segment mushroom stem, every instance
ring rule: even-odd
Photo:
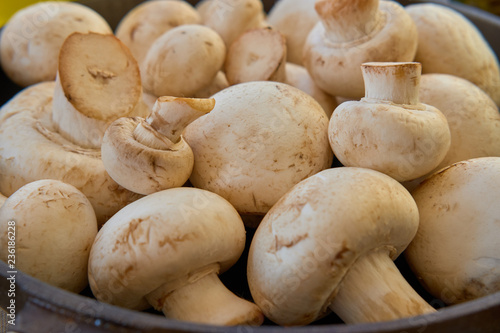
[[[420,63],[414,62],[375,62],[373,63],[365,63],[361,65],[365,86],[365,96],[364,100],[389,101],[396,104],[409,105],[419,105],[419,87],[422,67]]]
[[[170,140],[174,143],[178,142],[183,131],[191,122],[208,113],[215,107],[215,99],[179,98],[166,96],[158,98],[154,106],[151,115],[145,120],[153,129]],[[134,137],[139,138],[144,137],[145,133],[145,126],[138,126],[134,132]]]
[[[335,297],[329,307],[333,311],[346,323],[361,323],[385,321],[414,316],[427,313],[436,312],[409,284],[403,277],[386,251],[380,250],[360,257],[350,269],[344,278]]]
[[[316,2],[315,8],[325,28],[326,37],[332,42],[337,43],[343,43],[355,41],[365,37],[376,31],[381,24],[381,17],[379,9],[379,0],[321,0]]]
[[[157,310],[161,310],[169,318],[180,320],[207,324],[231,326],[236,325],[261,325],[264,319],[261,311],[255,304],[238,297],[228,290],[220,280],[216,273],[212,272],[195,281],[173,291],[159,289],[145,297]]]

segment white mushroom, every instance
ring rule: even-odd
[[[65,39],[74,32],[88,33],[93,32],[106,34],[113,33],[106,20],[96,12],[85,6],[77,3],[67,2],[43,1],[27,7],[17,12],[8,22],[2,30],[0,42],[0,62],[5,73],[17,84],[24,87],[45,81],[53,81],[56,76],[59,51]]]
[[[402,62],[413,61],[417,48],[417,29],[412,20],[401,5],[394,1],[364,0],[317,0],[316,8],[321,20],[310,33],[304,47],[304,65],[318,86],[331,95],[358,99],[364,96],[363,78],[360,69],[361,64],[367,62]]]
[[[225,70],[228,81],[231,85],[245,82],[258,81],[274,81],[286,83],[295,87],[311,95],[323,108],[328,117],[330,117],[337,104],[335,99],[320,89],[314,82],[304,67],[286,62],[287,54],[286,41],[284,36],[273,28],[264,28],[249,30],[236,39],[229,49],[226,59]]]
[[[436,4],[415,4],[405,8],[416,24],[418,31],[418,48],[415,60],[422,63],[424,73],[442,73],[461,77],[472,82],[483,90],[500,106],[500,73],[498,59],[488,43],[477,28],[464,16],[451,8]]]
[[[155,96],[168,96],[189,97],[211,84],[224,63],[226,51],[224,43],[220,36],[210,28],[199,25],[182,25],[166,32],[154,42],[141,66],[142,79],[145,92],[149,93]]]
[[[203,10],[202,18],[203,24],[209,27],[215,31],[221,36],[227,47],[231,45],[233,41],[243,33],[248,30],[267,26],[265,19],[265,14],[263,8],[262,0],[210,0]]]
[[[55,286],[77,293],[81,292],[88,285],[87,266],[91,246],[97,234],[97,223],[95,214],[91,204],[85,196],[73,186],[54,180],[41,180],[27,184],[11,195],[0,209],[0,259],[6,262],[12,262],[16,268],[40,280]],[[15,253],[9,252],[7,244],[14,244]]]
[[[195,9],[187,1],[161,0],[154,0],[141,3],[124,16],[116,29],[116,35],[130,50],[139,63],[143,62],[149,49],[155,40],[168,30],[184,24],[197,24],[201,23],[201,18]]]
[[[366,97],[359,101],[344,102],[334,111],[330,121],[329,132],[330,143],[335,155],[343,165],[370,168],[384,173],[400,181],[408,181],[424,175],[431,171],[441,163],[450,148],[450,131],[445,116],[436,108],[419,102],[419,86],[421,67],[420,63],[365,63],[362,67],[366,88]]]
[[[149,194],[173,187],[179,187],[185,184],[189,178],[193,169],[194,159],[193,152],[181,135],[186,126],[191,122],[212,110],[215,104],[214,99],[196,99],[161,97],[156,103],[151,114],[147,119],[139,118],[121,118],[112,123],[105,133],[101,149],[103,163],[110,176],[119,184],[130,191],[142,194]]]
[[[417,234],[405,253],[407,261],[425,288],[434,296],[449,304],[454,304],[482,297],[500,291],[500,225],[499,221],[500,209],[500,157],[485,157],[457,163],[433,175],[412,192],[420,213],[420,222]]]
[[[303,325],[313,322],[331,309],[346,323],[386,321],[436,311],[424,301],[403,277],[393,262],[412,240],[418,228],[418,212],[417,207],[409,192],[395,180],[381,173],[370,169],[340,167],[323,171],[299,183],[277,202],[263,219],[256,232],[251,244],[247,269],[249,286],[254,300],[268,318],[281,325]]]
[[[100,231],[92,247],[89,262],[89,280],[92,291],[98,300],[137,310],[145,309],[152,305],[158,310],[163,311],[167,318],[218,325],[236,325],[240,324],[259,325],[263,322],[263,315],[256,305],[236,296],[223,285],[217,275],[225,271],[235,263],[242,253],[245,243],[245,230],[241,219],[236,210],[225,200],[214,193],[192,188],[177,188],[158,192],[139,200],[123,209],[110,219]]]
[[[58,72],[54,94],[54,103],[52,118],[57,127],[58,132],[71,141],[85,148],[99,148],[105,131],[109,124],[120,117],[133,116],[145,116],[136,112],[145,110],[139,107],[141,100],[142,92],[139,66],[126,46],[112,35],[74,33],[67,38],[60,50]]]
[[[229,87],[213,96],[216,102],[215,108],[208,114],[196,120],[187,126],[184,136],[194,153],[194,168],[190,180],[194,186],[212,191],[226,198],[242,214],[265,214],[276,201],[298,182],[322,170],[331,166],[333,156],[328,143],[327,131],[328,119],[321,107],[312,97],[297,89],[285,84],[274,82],[250,82]]]
[[[315,10],[315,0],[280,0],[275,2],[267,18],[268,23],[274,28],[281,32],[286,38],[287,47],[288,51],[287,56],[287,61],[295,64],[302,65],[303,49],[304,45],[309,33],[320,20]]]

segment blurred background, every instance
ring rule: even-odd
[[[461,0],[457,1],[468,5],[475,6],[500,16],[500,0]]]

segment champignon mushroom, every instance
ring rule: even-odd
[[[202,17],[203,24],[211,28],[219,34],[228,48],[236,38],[246,31],[251,29],[264,27],[268,25],[265,21],[265,14],[263,10],[263,5],[261,0],[211,0],[204,6]]]
[[[42,179],[57,179],[74,186],[84,193],[93,205],[99,224],[103,223],[123,206],[141,197],[121,187],[108,175],[101,160],[100,146],[104,132],[111,122],[122,116],[142,116],[137,112],[145,108],[136,108],[141,98],[141,87],[138,66],[130,53],[116,38],[110,35],[88,34],[84,35],[76,33],[69,37],[62,46],[59,60],[59,75],[56,83],[51,82],[38,84],[23,91],[0,109],[0,192],[10,195],[25,184]]]
[[[130,50],[139,63],[143,62],[149,49],[155,40],[168,30],[184,24],[197,24],[201,23],[201,18],[195,9],[187,1],[161,0],[143,2],[137,6],[124,16],[116,29],[116,35]]]
[[[343,165],[370,168],[384,173],[400,181],[407,181],[423,176],[439,165],[446,155],[450,146],[450,131],[445,116],[436,108],[419,102],[419,86],[421,67],[420,63],[365,63],[362,67],[366,88],[366,97],[359,101],[344,102],[334,111],[330,121],[329,130],[330,143],[335,155]]]
[[[8,198],[4,205],[0,207],[0,259],[8,263],[9,254],[8,249],[9,235],[15,235],[15,264],[16,268],[40,280],[55,286],[77,293],[81,292],[88,285],[87,272],[87,265],[91,246],[97,234],[97,223],[95,214],[91,204],[85,196],[73,186],[56,180],[40,180],[28,184],[22,187]]]
[[[247,271],[250,290],[255,301],[269,319],[281,325],[303,325],[313,322],[331,308],[346,323],[374,322],[401,318],[436,311],[423,300],[401,275],[393,261],[407,246],[416,233],[418,225],[418,210],[409,192],[395,180],[381,173],[370,169],[340,167],[323,171],[299,183],[280,199],[266,215],[257,230],[251,243]]]
[[[315,10],[315,0],[280,0],[275,2],[268,15],[267,20],[269,24],[280,32],[285,36],[288,50],[287,55],[287,61],[298,65],[302,65],[303,48],[309,33],[320,20]]]
[[[110,34],[112,30],[104,18],[91,9],[78,3],[66,2],[44,1],[29,6],[17,12],[8,22],[2,30],[0,41],[0,62],[4,71],[10,79],[20,86],[25,87],[44,81],[53,81],[56,76],[59,51],[65,39],[74,32],[86,33],[91,32]]]
[[[270,27],[250,30],[244,33],[234,41],[229,50],[226,58],[225,69],[226,74],[229,84],[233,85],[245,82],[258,81],[274,81],[286,83],[295,87],[311,95],[323,108],[328,117],[330,117],[337,104],[335,99],[320,89],[314,82],[304,67],[286,62],[287,52],[285,37],[279,32]]]
[[[215,108],[208,114],[196,120],[187,126],[184,136],[194,153],[194,167],[190,180],[194,186],[212,191],[227,199],[241,214],[263,215],[296,183],[322,170],[331,166],[333,156],[328,143],[327,131],[328,119],[321,107],[312,97],[297,89],[285,84],[274,82],[250,82],[229,87],[213,96],[216,102]]]
[[[141,74],[145,91],[155,96],[170,96],[187,97],[192,96],[212,82],[223,65],[226,53],[226,48],[220,36],[210,28],[199,25],[182,25],[166,32],[153,43],[141,67]]]
[[[500,157],[485,157],[459,162],[434,174],[412,192],[420,213],[420,222],[417,234],[405,252],[407,261],[423,285],[431,294],[449,304],[454,304],[467,301],[500,291],[500,225],[499,221],[500,211]]]
[[[193,188],[176,188],[154,193],[127,206],[110,219],[100,231],[92,247],[89,262],[89,280],[92,291],[98,300],[124,307],[140,310],[147,308],[151,305],[160,310],[169,318],[218,325],[236,325],[241,324],[260,325],[263,320],[262,314],[256,305],[236,296],[223,285],[217,275],[227,270],[238,260],[244,248],[245,240],[245,230],[241,219],[237,212],[226,200],[211,192]]]
[[[121,118],[112,123],[105,133],[101,149],[102,153],[102,160],[108,173],[118,184],[131,191],[142,194],[149,194],[173,187],[179,187],[185,184],[191,174],[194,162],[193,152],[181,135],[186,126],[191,122],[212,110],[216,101],[212,99],[194,99],[167,97],[160,97],[156,103],[150,116],[146,119],[137,117],[131,118]]]
[[[363,77],[360,68],[361,64],[367,62],[404,62],[413,61],[417,48],[417,28],[402,6],[394,1],[364,0],[318,0],[315,6],[321,20],[310,33],[304,47],[304,65],[318,86],[331,95],[359,99],[364,95]]]
[[[438,73],[454,75],[470,81],[486,92],[500,107],[500,73],[498,59],[493,51],[478,29],[464,16],[451,8],[436,4],[415,4],[406,7],[406,10],[416,24],[418,31],[418,47],[415,60],[422,63],[424,73]]]

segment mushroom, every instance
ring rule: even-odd
[[[364,0],[317,0],[315,7],[321,20],[310,33],[304,47],[304,65],[318,86],[331,95],[356,99],[360,99],[364,94],[363,78],[360,69],[361,64],[367,62],[404,62],[413,61],[417,48],[417,28],[402,6],[394,1]]]
[[[470,81],[486,92],[494,101],[500,107],[500,73],[498,59],[488,43],[477,28],[464,16],[451,8],[436,4],[416,4],[406,7],[407,12],[416,24],[418,31],[418,47],[415,60],[422,63],[424,73],[438,73],[454,75]]]
[[[147,53],[153,42],[167,31],[175,27],[186,24],[197,24],[201,23],[201,18],[195,9],[187,1],[161,0],[143,2],[137,6],[124,16],[116,29],[116,35],[130,50],[138,62],[142,63],[145,58]]]
[[[219,34],[228,48],[236,38],[246,31],[252,29],[257,28],[266,27],[265,16],[263,5],[261,0],[210,0],[208,3],[203,5],[202,12],[202,18],[203,24],[211,28]]]
[[[263,315],[256,305],[235,295],[224,286],[217,275],[229,269],[238,259],[243,251],[245,243],[245,231],[243,223],[237,212],[226,200],[211,192],[193,188],[174,188],[152,194],[135,202],[124,208],[109,220],[100,231],[92,247],[89,262],[89,280],[92,291],[98,300],[124,307],[139,310],[153,306],[164,313],[168,318],[217,325],[236,325],[240,324],[259,325],[263,322]]]
[[[97,234],[97,225],[96,216],[91,204],[84,194],[71,185],[55,180],[40,180],[25,185],[9,197],[0,209],[0,259],[6,263],[14,262],[16,268],[40,280],[55,286],[77,293],[81,292],[88,285],[87,266],[91,246]],[[15,256],[9,256],[8,244],[12,244],[13,234],[15,238]]]
[[[226,58],[225,69],[228,81],[232,85],[245,82],[258,81],[274,81],[286,83],[295,87],[311,95],[323,108],[328,117],[330,117],[337,104],[335,99],[320,89],[314,82],[304,67],[286,62],[287,52],[285,37],[273,28],[264,28],[249,30],[236,39],[230,47]]]
[[[303,48],[306,40],[309,33],[320,20],[315,10],[315,0],[280,0],[275,2],[269,13],[267,20],[269,24],[280,32],[285,36],[288,50],[287,55],[287,61],[298,65],[302,65]]]
[[[423,286],[434,296],[449,304],[455,304],[475,299],[500,291],[500,249],[498,241],[500,237],[500,225],[499,221],[500,211],[500,157],[484,157],[459,162],[434,174],[412,192],[420,213],[420,222],[417,234],[405,252],[407,261]]]
[[[330,309],[348,324],[392,320],[436,311],[420,297],[398,270],[393,261],[407,246],[415,235],[418,225],[418,212],[417,207],[409,192],[394,179],[376,171],[367,169],[340,167],[323,171],[299,183],[280,199],[266,215],[256,231],[250,247],[247,272],[250,290],[254,300],[268,318],[281,325],[306,325],[319,318]]]
[[[366,88],[366,97],[359,101],[344,102],[336,108],[330,120],[329,131],[330,143],[334,153],[343,165],[370,168],[384,173],[400,181],[407,181],[423,176],[439,165],[446,155],[450,146],[450,131],[445,116],[436,108],[419,102],[419,86],[421,67],[420,63],[364,63],[362,67]]]
[[[25,89],[0,109],[0,192],[10,195],[25,184],[42,179],[57,179],[74,186],[84,193],[93,205],[99,224],[103,223],[123,206],[141,197],[121,187],[108,175],[101,160],[101,140],[108,125],[117,118],[125,116],[143,116],[137,111],[145,109],[136,107],[141,99],[141,87],[138,66],[130,53],[116,38],[110,35],[88,34],[84,35],[76,33],[69,37],[62,46],[59,60],[59,73],[57,82],[46,82]]]
[[[0,62],[4,71],[10,79],[20,86],[25,87],[44,81],[53,81],[56,76],[59,51],[65,39],[74,32],[86,33],[91,32],[110,34],[112,31],[105,19],[96,12],[85,6],[77,3],[65,2],[46,1],[33,4],[19,11],[10,19],[2,30],[0,41]]]
[[[211,84],[224,63],[226,51],[224,43],[220,36],[210,28],[199,25],[182,25],[166,32],[153,43],[141,67],[141,74],[145,91],[155,96],[168,96],[189,97]]]
[[[212,110],[215,104],[214,99],[196,99],[165,97],[160,97],[156,103],[150,116],[145,119],[137,117],[131,118],[121,118],[112,123],[105,134],[101,148],[102,154],[102,160],[108,173],[118,184],[131,191],[142,194],[149,194],[173,187],[179,187],[185,184],[192,172],[194,161],[193,152],[181,135],[186,126],[191,122]]]
[[[297,89],[285,84],[274,82],[250,82],[229,87],[213,96],[216,102],[215,108],[208,114],[199,118],[186,127],[184,137],[194,152],[194,167],[190,180],[193,185],[216,193],[228,200],[242,214],[263,215],[294,185],[304,179],[322,170],[331,166],[333,156],[328,143],[327,131],[328,119],[321,107],[312,97]]]

